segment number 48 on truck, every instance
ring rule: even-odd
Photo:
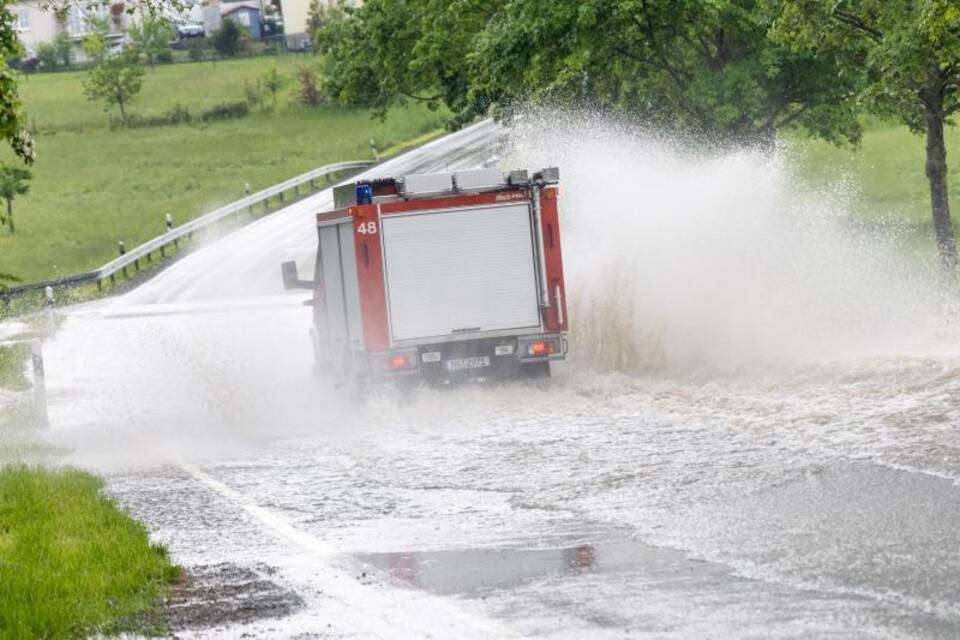
[[[439,384],[509,378],[550,376],[550,362],[566,358],[568,326],[558,212],[558,169],[550,168],[534,172],[487,169],[364,180],[334,189],[334,210],[316,215],[319,241],[313,281],[300,281],[294,261],[281,265],[285,288],[311,288],[314,325],[311,330],[317,373],[362,383],[394,378],[418,378]]]

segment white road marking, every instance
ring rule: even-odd
[[[422,591],[362,584],[352,576],[358,571],[348,565],[350,561],[329,544],[298,528],[282,517],[258,505],[248,497],[192,465],[180,464],[180,468],[196,481],[235,505],[282,539],[288,541],[314,557],[316,584],[325,596],[334,598],[343,606],[336,616],[337,626],[358,634],[384,638],[516,638],[518,634],[492,619],[467,611],[450,598],[431,595]],[[363,566],[367,574],[381,574],[375,568]],[[384,583],[390,579],[382,576]]]

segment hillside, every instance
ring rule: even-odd
[[[139,117],[157,117],[182,104],[194,117],[194,123],[144,128],[111,129],[106,112],[83,96],[84,72],[36,74],[21,81],[22,97],[37,138],[38,155],[30,193],[15,201],[16,234],[0,230],[0,272],[12,273],[27,282],[91,269],[115,256],[118,239],[131,247],[161,232],[163,216],[170,211],[178,224],[210,209],[243,196],[245,182],[255,191],[331,161],[372,157],[370,138],[382,149],[442,126],[442,115],[422,107],[394,110],[385,122],[371,119],[368,111],[345,109],[333,106],[305,107],[296,103],[298,66],[316,64],[316,59],[302,54],[225,61],[163,65],[147,71],[143,89],[129,110]],[[274,104],[269,92],[262,91],[263,103],[252,107],[247,117],[198,123],[200,112],[223,103],[243,102],[265,73],[275,67],[286,80]]]

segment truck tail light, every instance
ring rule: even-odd
[[[539,340],[530,343],[528,347],[528,355],[536,357],[548,356],[557,353],[557,346],[553,340]]]
[[[378,354],[373,364],[375,369],[385,372],[393,372],[412,371],[418,369],[418,355],[416,350],[405,350],[403,351],[390,352]]]
[[[410,365],[410,359],[405,355],[399,354],[401,355],[395,355],[386,360],[385,364],[385,368],[391,370],[395,370],[408,368]]]
[[[558,335],[547,335],[520,339],[519,343],[518,356],[520,360],[553,359],[562,358],[565,353],[565,346],[562,336]]]

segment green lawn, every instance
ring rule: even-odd
[[[925,175],[925,138],[910,133],[904,126],[870,120],[860,149],[840,148],[825,142],[791,137],[789,143],[791,148],[798,152],[802,176],[815,183],[825,183],[841,180],[856,193],[856,212],[867,218],[888,217],[924,227],[930,226],[929,186]],[[960,127],[949,127],[947,133],[950,196],[955,214],[960,212]]]
[[[242,196],[245,182],[256,191],[326,163],[373,156],[368,143],[372,137],[381,150],[442,126],[443,115],[421,107],[395,110],[385,122],[370,119],[369,112],[332,107],[306,108],[294,103],[298,86],[294,75],[298,65],[316,64],[316,59],[298,54],[221,62],[167,65],[148,71],[143,91],[129,111],[142,116],[159,115],[179,103],[195,114],[218,103],[244,101],[246,84],[253,86],[266,70],[276,67],[288,79],[273,109],[271,96],[265,95],[266,109],[256,108],[247,118],[209,123],[111,131],[101,107],[86,100],[81,89],[86,72],[35,74],[22,83],[23,101],[37,133],[38,156],[30,193],[15,202],[16,234],[0,231],[0,273],[9,272],[28,282],[89,270],[114,257],[120,239],[130,248],[162,232],[164,215],[171,211],[177,224]]]
[[[156,609],[166,586],[180,577],[179,570],[170,563],[166,550],[149,542],[145,528],[119,509],[116,504],[102,493],[103,483],[94,476],[77,470],[52,470],[22,465],[0,467],[0,639],[81,638],[96,632],[109,633],[126,629],[142,630],[146,613]]]

